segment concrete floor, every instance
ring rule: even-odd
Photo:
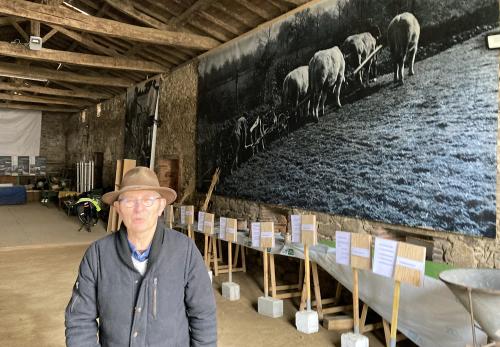
[[[48,208],[36,203],[19,206],[0,207],[0,310],[1,323],[0,336],[3,345],[13,347],[24,347],[28,346],[49,347],[65,346],[64,337],[64,310],[68,302],[75,279],[80,261],[88,244],[93,240],[106,234],[103,227],[94,228],[92,233],[76,232],[79,226],[75,217],[68,217],[54,206]],[[256,311],[257,297],[263,294],[259,284],[261,275],[260,269],[251,269],[248,274],[240,273],[233,274],[233,281],[240,284],[242,298],[237,302],[230,302],[223,299],[220,292],[221,283],[227,280],[227,274],[215,278],[213,284],[217,305],[218,332],[219,346],[329,346],[340,345],[340,335],[320,327],[319,333],[308,335],[298,333],[294,325],[295,306],[289,299],[284,302],[285,317],[273,319],[258,315]],[[383,346],[373,335],[369,334],[370,346],[375,347]]]
[[[76,216],[67,216],[63,210],[58,208],[56,204],[49,203],[46,207],[37,201],[22,205],[4,205],[0,206],[0,250],[7,248],[22,246],[26,248],[36,248],[42,245],[64,245],[89,244],[93,241],[103,237],[106,233],[105,226],[101,220],[90,232],[86,232],[84,228],[79,232],[80,223]]]

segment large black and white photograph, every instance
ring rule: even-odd
[[[494,238],[496,234],[496,166],[498,95],[498,51],[486,49],[485,35],[496,30],[499,13],[498,0],[325,0],[248,35],[200,59],[199,70],[197,149],[197,190],[206,191],[216,167],[222,170],[216,194],[399,225]]]
[[[124,152],[125,158],[135,159],[137,164],[143,166],[149,166],[151,158],[151,152],[153,137],[153,128],[154,124],[160,85],[159,78],[153,78],[128,89],[127,91],[125,125],[125,139]]]

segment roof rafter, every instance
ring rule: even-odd
[[[74,29],[101,35],[121,38],[141,42],[163,45],[179,46],[201,50],[208,50],[214,48],[221,43],[212,38],[200,35],[186,33],[166,31],[150,28],[146,28],[106,19],[81,14],[70,11],[66,11],[59,7],[38,4],[20,0],[0,0],[0,13],[7,15],[14,15],[33,20],[38,20],[45,23],[59,25]]]

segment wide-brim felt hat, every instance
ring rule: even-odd
[[[144,190],[157,192],[167,201],[167,205],[172,203],[177,199],[177,194],[173,189],[166,187],[160,187],[159,181],[155,172],[147,167],[138,166],[128,171],[124,176],[120,185],[120,189],[115,191],[106,193],[102,197],[103,202],[110,205],[114,203],[118,198],[122,194],[129,191],[140,191]]]

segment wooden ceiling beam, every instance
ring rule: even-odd
[[[275,7],[280,10],[280,11],[284,13],[290,10],[289,6],[285,5],[279,0],[266,0],[270,3]]]
[[[154,28],[167,31],[171,30],[175,31],[176,27],[165,23],[158,20],[135,8],[131,1],[127,0],[105,0],[107,4],[111,6],[121,12],[135,19],[140,22],[150,26]]]
[[[272,17],[269,13],[260,7],[252,3],[247,0],[232,0],[234,1],[247,9],[251,12],[262,18],[266,20],[270,20]]]
[[[283,1],[292,5],[299,6],[303,5],[307,3],[312,0],[283,0]]]
[[[25,102],[36,103],[50,104],[57,105],[68,105],[72,106],[83,107],[92,105],[92,103],[81,100],[75,99],[63,99],[51,97],[44,97],[27,95],[9,94],[0,92],[0,100],[7,101]]]
[[[28,35],[20,25],[15,21],[14,20],[11,24],[25,40],[26,42],[29,41],[29,37]]]
[[[0,55],[39,61],[84,66],[96,68],[136,71],[154,73],[162,73],[168,71],[158,64],[149,61],[122,57],[111,57],[96,55],[57,50],[46,49],[36,50],[31,50],[23,45],[18,45],[0,41]]]
[[[169,24],[174,25],[178,25],[182,23],[186,22],[190,19],[192,15],[198,11],[202,11],[206,9],[211,6],[214,1],[212,0],[198,0],[190,6],[183,12],[180,15],[173,18],[169,21]]]
[[[40,105],[36,105],[12,103],[0,103],[0,109],[14,109],[33,110],[37,110],[49,112],[53,112],[72,113],[80,112],[80,109],[76,108],[62,107],[57,107]]]
[[[51,88],[35,85],[30,84],[26,82],[19,85],[12,83],[0,82],[0,90],[15,91],[24,91],[41,94],[48,95],[60,96],[78,98],[83,98],[97,100],[110,98],[112,95],[100,93],[82,90],[77,91],[73,90],[68,90],[53,88]]]
[[[50,25],[52,28],[57,29],[61,33],[66,36],[76,41],[86,47],[92,51],[110,56],[116,56],[119,54],[113,50],[96,43],[95,41],[78,33],[60,26],[54,25]]]
[[[121,78],[101,76],[87,76],[75,73],[63,71],[56,71],[45,68],[39,68],[27,66],[23,66],[11,63],[0,63],[0,76],[29,79],[41,79],[69,82],[80,84],[103,85],[126,88],[131,86],[132,84],[130,80]]]
[[[243,25],[249,29],[254,27],[256,23],[250,21],[246,18],[240,14],[235,11],[233,11],[230,9],[225,5],[219,2],[213,3],[213,7],[224,13],[226,15],[232,18]]]
[[[58,32],[58,30],[53,28],[49,31],[49,32],[42,37],[42,43],[44,44]]]
[[[210,22],[220,27],[236,36],[238,36],[242,33],[240,31],[232,26],[229,25],[225,22],[206,12],[199,12],[198,16],[205,19]]]
[[[115,21],[63,10],[59,7],[44,5],[21,0],[0,0],[0,13],[7,15],[13,15],[50,24],[62,26],[95,34],[120,38],[124,39],[152,44],[163,45],[186,47],[201,50],[209,50],[217,46],[221,43],[212,38],[200,35],[179,32],[165,31],[152,28],[146,28]]]
[[[7,17],[0,17],[0,26],[3,26],[12,25],[13,22],[19,23],[20,22],[24,22],[27,20],[24,18],[9,16],[5,16]]]

